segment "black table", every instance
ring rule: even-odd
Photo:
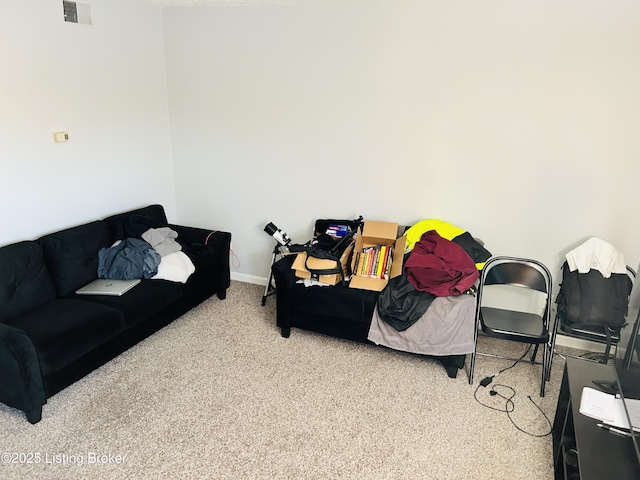
[[[552,432],[555,475],[555,479],[568,479],[599,480],[607,478],[618,479],[640,479],[640,464],[635,452],[632,438],[613,433],[597,427],[599,421],[579,413],[580,400],[583,387],[598,388],[594,381],[616,385],[616,376],[613,366],[579,359],[567,358]]]

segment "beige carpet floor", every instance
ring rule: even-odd
[[[263,287],[234,281],[224,302],[214,297],[96,371],[48,400],[40,423],[31,426],[19,411],[0,405],[1,479],[492,479],[552,479],[552,436],[533,437],[517,429],[505,413],[484,408],[473,397],[480,379],[512,363],[483,356],[478,359],[475,385],[468,385],[466,369],[450,380],[440,363],[432,359],[293,329],[289,339],[282,338],[275,324],[275,296],[261,306]],[[515,387],[513,421],[522,429],[534,434],[546,434],[551,427],[527,396],[531,396],[552,422],[564,363],[557,355],[545,398],[538,396],[540,367],[522,363],[500,375],[495,382]],[[518,357],[524,350],[523,345],[481,339],[482,348],[508,349]],[[479,389],[479,400],[504,409],[504,399],[488,396],[489,387]]]

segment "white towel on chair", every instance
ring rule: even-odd
[[[586,273],[593,269],[600,271],[604,278],[609,278],[612,273],[618,273],[627,274],[626,265],[623,254],[617,251],[615,247],[607,242],[596,237],[592,237],[581,245],[572,250],[566,254],[566,258],[570,271],[574,271],[577,269],[579,273]]]

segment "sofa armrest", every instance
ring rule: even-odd
[[[290,318],[290,288],[296,283],[297,279],[294,272],[291,268],[296,255],[286,255],[272,265],[272,271],[276,289],[276,324],[281,330],[281,335],[287,339],[290,334],[291,325]]]
[[[188,245],[197,244],[206,245],[213,245],[221,241],[223,245],[226,239],[230,242],[231,238],[231,234],[228,232],[219,231],[195,227],[174,224],[170,224],[167,226],[178,233],[178,240]]]
[[[276,261],[272,266],[272,270],[276,284],[276,288],[280,287],[282,290],[291,288],[299,279],[295,276],[295,272],[292,268],[293,263],[294,263],[296,256],[295,254],[289,254]]]
[[[19,329],[0,322],[0,383],[3,387],[0,391],[0,401],[8,406],[22,410],[31,424],[39,422],[42,415],[42,407],[46,402],[46,398],[37,351],[28,335]]]
[[[207,230],[202,228],[171,224],[170,223],[169,227],[178,233],[178,242],[185,246],[185,253],[190,256],[195,265],[197,270],[205,269],[214,272],[216,282],[218,286],[217,290],[217,294],[220,299],[226,298],[226,290],[230,285],[230,260],[229,256],[231,247],[231,233],[222,231]]]

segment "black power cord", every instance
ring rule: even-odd
[[[498,408],[482,402],[477,396],[480,388],[485,388],[492,383],[493,379],[502,373],[514,367],[529,353],[531,346],[530,344],[521,357],[508,367],[504,368],[494,375],[486,377],[482,380],[474,392],[474,399],[481,405],[492,410],[506,413],[510,421],[516,429],[530,436],[539,438],[547,436],[552,433],[552,425],[550,420],[544,412],[535,402],[529,394],[527,397],[544,417],[549,426],[549,431],[542,434],[531,433],[518,426],[510,414],[515,411],[515,404],[512,399],[517,395],[515,389],[511,386],[500,384],[494,384],[489,392],[490,396],[498,396],[506,402],[504,408]],[[500,393],[496,388],[505,389],[510,393],[506,394]]]

